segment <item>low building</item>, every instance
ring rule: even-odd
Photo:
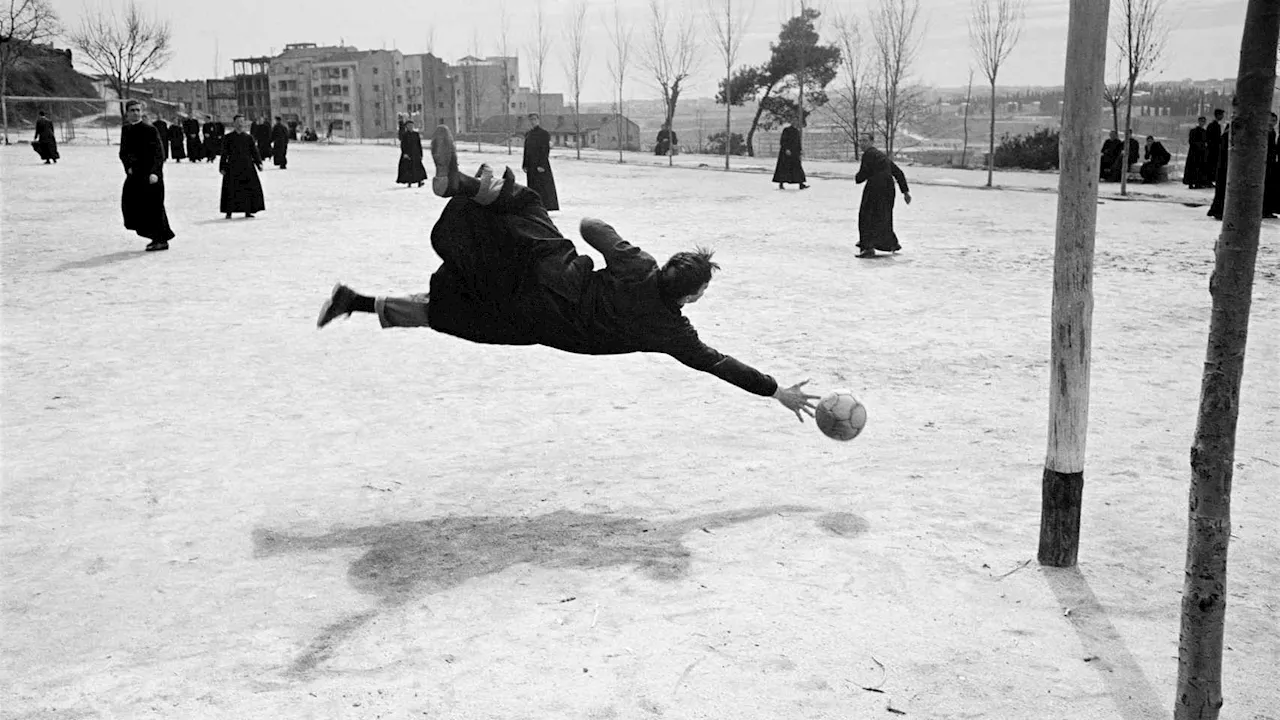
[[[550,135],[552,145],[558,147],[577,147],[610,150],[618,150],[620,137],[623,150],[640,151],[640,128],[635,122],[613,113],[583,113],[576,118],[572,113],[561,114],[542,114],[540,124]],[[530,128],[526,114],[513,115],[496,115],[485,119],[481,131],[485,139],[494,142],[504,142],[508,134],[522,137]]]
[[[202,80],[190,80],[166,81],[147,79],[137,86],[148,90],[154,98],[181,106],[180,112],[198,118],[204,118],[208,113],[208,106],[207,83]]]

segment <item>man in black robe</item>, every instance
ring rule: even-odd
[[[44,111],[39,111],[35,126],[35,133],[32,146],[45,164],[56,163],[60,158],[54,125]]]
[[[234,212],[243,212],[248,219],[265,209],[264,193],[258,174],[262,165],[256,142],[246,133],[243,115],[237,114],[233,121],[233,131],[224,138],[219,171],[222,175],[220,210],[229,220]]]
[[[558,195],[552,170],[549,160],[551,143],[549,133],[540,126],[540,117],[538,113],[531,113],[527,116],[532,128],[525,135],[522,168],[526,174],[527,187],[536,192],[541,199],[542,207],[547,211],[559,211]]]
[[[1217,147],[1216,156],[1217,160],[1215,181],[1214,185],[1215,191],[1213,200],[1206,215],[1218,221],[1223,219],[1229,162],[1231,121],[1227,121],[1226,126],[1221,128]],[[1215,110],[1215,123],[1223,117],[1224,113],[1219,110]],[[1233,96],[1232,106],[1233,122],[1237,102]],[[1211,122],[1210,129],[1214,126]]]
[[[1118,166],[1124,143],[1119,137],[1116,130],[1111,130],[1108,138],[1103,144],[1101,150],[1100,177],[1101,181],[1119,181]]]
[[[801,132],[793,124],[787,124],[782,131],[779,143],[779,151],[772,181],[778,184],[779,189],[785,189],[785,183],[797,183],[802,190],[809,187],[806,183],[806,176],[801,162],[802,148]]]
[[[1199,116],[1195,127],[1191,128],[1188,134],[1188,152],[1182,182],[1193,189],[1205,188],[1209,182],[1206,175],[1207,151],[1206,129],[1205,131],[1206,120],[1205,116]]]
[[[221,149],[220,147],[221,141],[217,136],[215,123],[211,118],[204,123],[202,127],[203,143],[203,155],[207,163],[212,163],[217,159]]]
[[[429,294],[404,298],[366,297],[339,283],[321,309],[318,328],[352,312],[375,313],[383,327],[427,327],[477,343],[509,345],[542,345],[573,353],[603,355],[641,352],[666,353],[692,369],[708,373],[756,395],[774,397],[803,422],[803,413],[813,414],[812,400],[818,397],[804,392],[801,383],[785,388],[765,374],[704,344],[682,310],[702,297],[717,267],[707,250],[677,253],[661,268],[651,256],[620,238],[610,226],[598,220],[584,220],[580,229],[585,240],[605,257],[607,267],[595,272],[592,258],[578,254],[572,241],[563,237],[539,202],[539,195],[518,184],[510,168],[498,179],[486,164],[476,178],[459,174],[452,138],[446,126],[439,126],[431,142],[436,171],[432,191],[451,199],[432,230],[432,244],[444,263],[431,277]]]
[[[161,140],[163,150],[164,148],[166,160],[169,160],[169,145],[167,141],[169,130],[169,126],[167,122],[157,117],[152,124],[156,130]]]
[[[186,143],[186,151],[190,162],[197,162],[203,158],[203,144],[201,140],[201,123],[195,117],[189,117],[182,122]]]
[[[1161,182],[1160,174],[1162,169],[1171,161],[1171,154],[1165,149],[1163,145],[1152,136],[1147,136],[1145,141],[1144,156],[1144,161],[1140,169],[1140,174],[1143,179],[1144,184],[1153,184]]]
[[[669,154],[675,154],[674,150],[678,141],[676,133],[671,129],[669,124],[665,123],[659,131],[656,138],[654,153],[657,156],[665,156]]]
[[[911,197],[905,176],[898,166],[882,151],[874,146],[874,136],[865,136],[860,168],[855,178],[856,183],[866,183],[859,208],[859,247],[861,251],[856,258],[874,258],[876,250],[895,253],[901,249],[894,227],[895,184],[901,191],[907,204],[911,204]]]
[[[1225,111],[1219,108],[1213,111],[1214,120],[1210,122],[1206,129],[1206,159],[1207,175],[1210,179],[1210,184],[1216,184],[1221,153],[1221,140],[1223,129],[1221,122],[1225,116]]]
[[[252,123],[250,127],[250,134],[254,139],[258,147],[260,157],[265,158],[272,154],[272,127],[266,117],[262,117]]]
[[[171,125],[168,127],[168,137],[162,137],[162,141],[168,143],[171,157],[175,163],[187,157],[184,146],[185,134],[183,128],[185,121],[181,116]]]
[[[275,119],[275,124],[271,130],[271,134],[270,139],[272,147],[273,164],[282,170],[287,169],[287,150],[290,139],[288,127],[282,121],[281,117],[277,116]]]
[[[170,227],[164,205],[165,191],[163,176],[164,153],[159,135],[154,127],[143,122],[143,111],[139,101],[128,101],[126,105],[126,124],[121,131],[119,157],[126,173],[121,202],[124,227],[151,241],[146,247],[147,252],[169,250],[168,241],[175,236]]]
[[[420,135],[416,130],[412,120],[406,120],[400,130],[400,146],[401,152],[396,183],[400,184],[411,185],[415,183],[420,187],[424,185],[427,175],[423,162],[423,152]]]

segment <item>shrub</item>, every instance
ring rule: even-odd
[[[724,139],[726,134],[723,131],[713,134],[708,138],[707,153],[715,155],[724,153],[725,149]],[[734,155],[744,155],[746,151],[746,144],[743,134],[735,132],[731,134],[730,145],[730,153]]]
[[[998,168],[1014,168],[1036,170],[1056,170],[1059,166],[1059,132],[1045,128],[1026,135],[1011,136],[1005,133],[994,153],[994,166]]]

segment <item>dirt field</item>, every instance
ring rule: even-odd
[[[789,383],[810,377],[817,393],[848,386],[870,409],[868,429],[853,443],[833,443],[777,405],[658,356],[583,357],[537,348],[477,346],[426,330],[384,330],[367,314],[316,331],[315,311],[337,279],[372,295],[422,291],[437,264],[427,234],[443,203],[428,190],[395,186],[395,148],[291,146],[289,170],[263,173],[268,209],[254,220],[221,219],[216,165],[167,165],[168,208],[177,236],[169,252],[149,254],[119,223],[120,167],[110,147],[64,147],[59,165],[43,167],[26,146],[3,149],[3,545],[3,718],[586,718],[966,718],[1130,720],[1172,717],[1191,445],[1208,321],[1208,279],[1217,227],[1178,185],[1153,202],[1103,201],[1099,208],[1089,451],[1079,568],[1046,570],[1035,563],[1046,425],[1054,203],[1052,176],[999,174],[1007,190],[978,191],[979,174],[906,168],[916,202],[898,208],[899,257],[854,260],[858,195],[847,165],[815,164],[812,189],[779,191],[763,175],[555,158],[563,211],[552,216],[570,238],[582,216],[599,216],[658,258],[699,243],[714,247],[723,270],[689,315],[706,342]],[[1264,226],[1237,442],[1223,719],[1279,719],[1280,613],[1280,224]],[[462,166],[520,159],[464,151]]]

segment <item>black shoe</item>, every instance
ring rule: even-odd
[[[232,213],[228,213],[230,212],[226,213],[225,214],[225,219],[231,219],[232,217]]]
[[[784,183],[778,183],[778,186],[779,190],[785,190]]]
[[[169,246],[167,241],[153,241],[146,246],[145,251],[150,252],[169,250]]]
[[[855,255],[858,258],[872,258],[876,256],[876,252],[872,249],[867,249]]]
[[[246,219],[253,218],[254,218],[254,213],[245,213],[245,215]]]
[[[340,316],[349,316],[353,310],[353,304],[356,294],[348,287],[339,283],[334,286],[330,298],[323,303],[317,322],[317,327],[321,328]]]
[[[455,195],[459,185],[459,178],[456,150],[452,134],[446,125],[438,125],[433,133],[431,141],[431,153],[435,167],[435,174],[433,178],[433,192],[437,195],[443,197]]]
[[[808,189],[810,186],[804,183],[799,184],[799,189],[804,190],[804,189]]]

